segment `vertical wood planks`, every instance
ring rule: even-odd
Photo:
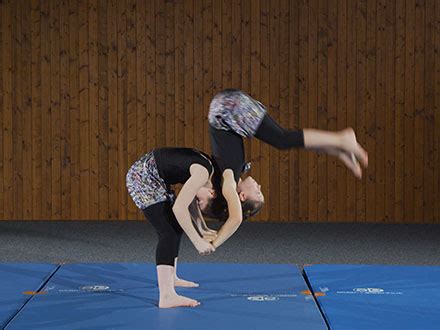
[[[98,122],[99,114],[98,75],[98,27],[97,0],[89,0],[88,4],[89,8],[88,13],[88,26],[89,30],[88,35],[89,63],[89,156],[90,164],[89,209],[89,219],[99,219],[99,165],[98,152],[99,126]]]
[[[385,171],[385,194],[384,198],[385,216],[385,221],[388,222],[394,221],[395,209],[394,211],[395,191],[395,177],[394,173],[395,163],[395,134],[396,94],[396,67],[395,63],[396,49],[396,4],[394,0],[388,0],[385,2],[386,8],[386,21],[385,26],[386,42],[385,53],[386,51],[385,68],[386,83],[385,90],[385,95],[386,99],[384,104],[385,120]]]
[[[308,113],[309,106],[308,105],[309,77],[308,73],[309,57],[309,50],[308,46],[309,42],[309,25],[308,27],[309,14],[308,1],[302,0],[299,5],[299,79],[299,128],[309,128]],[[308,167],[309,158],[306,152],[302,151],[299,158],[299,192],[298,196],[299,202],[299,220],[303,221],[308,219],[309,199],[308,189],[309,187],[308,183],[309,165]]]
[[[366,60],[366,90],[365,99],[366,105],[364,121],[365,130],[361,131],[364,135],[365,140],[364,144],[369,153],[369,167],[366,173],[365,180],[366,185],[365,206],[365,221],[374,221],[376,208],[375,192],[376,178],[376,154],[375,150],[376,134],[376,111],[381,111],[376,108],[376,57],[377,53],[376,40],[376,12],[377,0],[368,0],[366,6],[367,13],[366,22],[366,52],[365,56]]]
[[[128,202],[132,203],[131,198],[129,202],[128,200],[126,185],[126,175],[128,167],[132,165],[127,163],[127,134],[127,102],[128,98],[127,93],[127,43],[126,39],[127,27],[127,21],[126,17],[127,5],[126,0],[121,0],[117,2],[117,48],[118,73],[117,90],[118,124],[118,166],[119,174],[118,178],[119,194],[119,218],[125,220],[127,219],[127,204]]]
[[[106,1],[100,0],[98,2],[98,80],[98,93],[99,97],[98,106],[98,132],[97,136],[98,142],[98,153],[99,169],[98,167],[99,210],[98,219],[105,220],[110,217],[109,206],[109,124],[108,120],[110,111],[109,106],[109,75],[111,71],[108,60],[110,48],[108,34],[108,12],[110,8]]]
[[[329,84],[328,73],[328,39],[329,35],[328,24],[328,4],[326,0],[318,0],[318,46],[317,55],[318,79],[317,84],[318,88],[317,95],[317,118],[316,127],[322,130],[328,131],[328,88]],[[328,207],[327,198],[328,194],[327,185],[327,179],[328,175],[327,170],[327,166],[328,156],[322,153],[318,153],[317,158],[317,219],[324,221],[328,221]]]
[[[13,168],[13,212],[14,218],[23,218],[23,132],[24,107],[23,98],[23,89],[20,82],[23,78],[23,58],[25,55],[22,48],[23,38],[21,20],[23,3],[19,2],[14,2],[12,8],[12,55],[14,60],[12,68],[13,72],[12,81],[12,98],[13,102],[12,109],[13,113],[12,122],[13,156],[12,160]]]
[[[280,50],[280,23],[279,0],[270,1],[269,12],[269,64],[270,62],[269,71],[269,99],[268,106],[269,113],[278,123],[280,120],[280,68],[279,64]],[[271,203],[269,204],[270,214],[275,218],[280,219],[280,175],[272,177],[270,181],[270,197]],[[280,152],[274,147],[269,147],[269,151],[268,155],[269,159],[269,168],[271,173],[279,173],[279,156]]]
[[[318,56],[319,52],[318,43],[319,15],[318,8],[318,0],[310,0],[308,10],[309,14],[308,27],[308,80],[309,87],[308,92],[308,127],[314,128],[318,127],[318,72]],[[318,207],[319,209],[318,198],[319,194],[318,187],[318,159],[317,154],[313,152],[309,152],[308,155],[308,220],[315,221],[318,219]]]
[[[328,6],[328,14],[327,25],[328,29],[327,48],[327,66],[328,74],[327,79],[328,83],[327,90],[327,128],[331,131],[336,131],[337,127],[337,84],[338,64],[337,60],[338,24],[338,5],[337,1],[329,1]],[[327,193],[327,220],[332,222],[339,221],[337,217],[338,193],[337,169],[336,164],[337,159],[330,155],[327,159]],[[339,185],[344,186],[343,180]]]
[[[32,188],[33,184],[32,179],[32,109],[31,64],[31,56],[32,52],[31,45],[31,2],[26,2],[22,4],[22,16],[21,20],[22,32],[22,42],[21,46],[22,50],[21,63],[22,68],[20,80],[23,91],[22,97],[23,117],[23,137],[22,141],[23,147],[23,171],[22,175],[23,181],[23,203],[22,207],[23,211],[22,217],[27,220],[32,220]]]
[[[356,102],[357,98],[356,92],[358,87],[356,79],[357,69],[357,2],[347,0],[347,88],[346,86],[347,94],[346,126],[356,129],[356,116],[357,106]],[[346,181],[346,216],[348,221],[352,221],[356,220],[356,178],[350,173],[348,169],[344,166]]]
[[[178,0],[175,4],[175,14],[174,18],[175,52],[174,66],[175,70],[174,76],[175,90],[175,116],[176,138],[176,146],[183,146],[185,142],[185,136],[184,97],[185,93],[184,78],[184,9],[184,0]],[[149,132],[151,129],[149,126]]]
[[[3,108],[2,106],[3,126],[2,128],[3,132],[3,157],[2,161],[3,165],[3,210],[3,218],[9,220],[14,219],[13,208],[13,148],[12,150],[13,142],[12,128],[13,116],[12,107],[13,103],[12,94],[13,65],[12,50],[12,24],[11,19],[12,13],[11,6],[11,1],[5,1],[2,5],[2,18],[1,22],[2,32],[2,71]]]
[[[414,221],[421,222],[424,216],[423,194],[424,176],[425,164],[427,164],[424,159],[424,147],[425,143],[424,138],[424,119],[426,111],[425,102],[424,82],[425,70],[425,0],[416,0],[415,5],[415,40],[414,59],[415,63],[414,88],[414,138],[414,183],[413,187],[414,191]]]
[[[280,151],[255,139],[244,139],[246,159],[253,162],[251,174],[261,183],[267,201],[263,212],[252,220],[304,221],[439,222],[440,208],[435,201],[440,193],[439,148],[440,60],[437,50],[440,42],[440,6],[434,0],[304,0],[298,1],[270,0],[153,0],[47,0],[15,1],[5,0],[0,2],[0,108],[0,219],[142,219],[142,214],[127,195],[125,177],[129,166],[145,152],[160,146],[185,146],[210,151],[207,117],[210,102],[214,94],[227,87],[240,88],[267,106],[270,115],[288,129],[313,128],[334,131],[350,126],[355,128],[358,140],[369,152],[370,165],[360,181],[336,158],[303,150]]]
[[[90,182],[89,143],[89,113],[88,109],[89,105],[89,72],[88,39],[88,4],[86,0],[81,0],[79,3],[79,59],[79,84],[80,128],[80,146],[79,144],[80,153],[80,219],[85,220],[89,218],[89,186]]]
[[[165,7],[164,0],[155,0],[155,36],[156,52],[155,56],[156,70],[156,77],[155,75],[156,83],[156,100],[155,104],[156,110],[156,146],[161,147],[166,145],[165,104],[165,32],[164,9]]]
[[[252,1],[250,4],[250,10],[251,40],[253,41],[250,46],[251,48],[251,53],[250,90],[251,96],[258,98],[261,92],[260,85],[261,52],[260,47],[261,40],[260,37],[260,1]],[[251,141],[251,153],[252,157],[251,159],[252,163],[251,174],[261,184],[265,175],[261,170],[260,141],[254,137]],[[262,190],[263,194],[266,193],[266,188],[262,185]],[[261,213],[255,219],[261,219]],[[264,208],[267,208],[267,201],[265,201],[266,204]]]
[[[357,138],[361,144],[365,145],[367,133],[366,121],[367,103],[366,93],[367,89],[367,5],[367,0],[360,0],[357,5],[356,18],[357,23],[356,42],[356,96],[355,117]],[[360,181],[356,179],[356,221],[360,222],[365,221],[366,215],[366,180]],[[365,172],[365,176],[369,175]]]
[[[203,151],[210,153],[210,142],[208,132],[208,122],[207,117],[211,100],[214,93],[213,88],[213,12],[213,5],[212,0],[203,1],[203,7],[202,11],[203,19],[203,92],[203,104],[201,109],[199,110],[203,119],[203,132],[204,138]]]
[[[109,127],[108,138],[108,152],[109,166],[108,170],[109,176],[109,219],[114,220],[119,219],[119,194],[125,194],[124,186],[120,187],[119,176],[118,147],[118,87],[118,29],[116,16],[117,14],[117,0],[111,0],[108,5],[107,14],[108,64],[107,63],[108,73],[108,123]]]
[[[0,51],[0,108],[2,112],[0,115],[0,142],[0,158],[0,219],[4,219],[4,191],[3,174],[4,170],[3,153],[3,110],[4,112],[3,105],[3,99],[4,95],[3,86],[3,76],[4,72],[3,65],[3,53],[4,52]],[[3,47],[3,27],[0,23],[0,47]],[[3,19],[2,13],[4,9],[0,5],[0,18]]]
[[[401,1],[396,1],[396,48],[395,65],[396,69],[395,74],[395,91],[396,95],[395,104],[396,105],[395,112],[395,171],[395,218],[398,222],[404,220],[405,209],[404,204],[404,131],[404,125],[405,89],[405,82],[406,78],[405,73],[405,21],[406,17],[405,2]]]
[[[423,156],[425,157],[424,166],[423,195],[423,205],[424,213],[423,218],[427,221],[431,222],[435,219],[434,210],[432,206],[436,204],[435,199],[434,180],[431,178],[435,178],[435,146],[434,142],[435,124],[435,107],[434,99],[436,70],[435,69],[435,11],[436,3],[432,0],[425,0],[425,59],[424,64],[425,70],[424,85],[425,110],[424,121],[424,145]]]
[[[194,0],[190,0],[188,1],[184,1],[184,68],[184,130],[185,141],[184,139],[185,146],[194,146],[194,66],[194,10]],[[199,136],[197,133],[197,139]]]
[[[414,193],[414,179],[415,169],[414,152],[415,144],[414,139],[415,135],[414,126],[414,119],[415,113],[414,109],[415,103],[415,20],[415,0],[406,0],[405,5],[406,14],[405,27],[405,96],[404,100],[405,104],[404,109],[404,193],[404,209],[406,221],[414,221],[415,212]]]
[[[71,194],[70,207],[71,213],[70,215],[71,219],[81,219],[81,201],[80,196],[81,192],[80,183],[80,178],[81,174],[80,169],[80,129],[81,125],[80,120],[80,100],[79,77],[80,73],[79,50],[79,10],[78,1],[74,0],[69,0],[69,88],[69,102],[70,124],[70,181]]]
[[[269,104],[270,100],[270,52],[269,54],[270,48],[270,2],[266,0],[261,0],[260,3],[260,77],[260,101],[270,110]],[[277,203],[277,201],[272,200],[271,186],[271,178],[268,174],[270,171],[270,147],[264,143],[260,143],[261,166],[260,169],[262,175],[261,180],[262,191],[265,197],[265,206],[261,212],[261,217],[266,219],[269,218],[271,203]]]
[[[386,59],[387,55],[386,50],[387,43],[386,36],[386,0],[377,0],[376,5],[376,57],[376,81],[375,92],[376,96],[375,111],[375,161],[376,181],[372,191],[375,196],[375,216],[373,221],[385,221],[385,163],[386,157],[385,148],[388,137],[385,129],[386,119],[386,115],[388,111],[392,113],[392,109],[387,109],[386,98]]]
[[[299,2],[293,2],[289,1],[289,49],[288,53],[289,61],[289,77],[288,84],[289,102],[288,107],[289,111],[288,122],[288,127],[292,129],[299,129],[299,115],[300,109],[299,105],[300,85],[301,83],[300,78],[299,57],[300,59],[299,48]],[[289,191],[289,211],[287,219],[291,221],[292,219],[299,220],[299,158],[303,154],[297,149],[291,149],[289,152],[289,160],[288,164],[289,172],[289,183],[288,187]]]
[[[290,128],[289,116],[293,109],[289,107],[289,75],[291,74],[289,64],[289,5],[288,1],[280,0],[279,7],[279,33],[280,37],[279,56],[279,112],[279,121],[281,125],[286,128]],[[289,151],[279,151],[279,166],[278,170],[279,176],[279,219],[282,221],[289,221],[289,213],[290,205],[293,204],[289,192],[289,186],[288,182],[292,182],[293,172],[290,172],[291,168],[289,168]]]
[[[209,137],[204,135],[204,127],[206,124],[204,120],[205,114],[205,110],[203,107],[203,60],[204,56],[203,51],[203,2],[198,1],[194,1],[194,88],[194,129],[195,133],[193,146],[197,149],[203,150],[204,146],[204,140]]]
[[[131,166],[138,158],[137,151],[137,136],[136,132],[137,124],[137,91],[136,87],[137,79],[137,71],[136,54],[137,50],[136,29],[135,25],[136,23],[137,1],[133,0],[127,0],[126,17],[126,30],[127,70],[127,129],[126,133],[127,139],[127,167]],[[130,199],[128,205],[127,203],[128,209],[127,219],[132,220],[137,218],[138,211],[135,205]]]
[[[174,70],[175,55],[174,21],[175,17],[174,10],[174,3],[167,1],[165,3],[165,46],[165,100],[166,142],[166,146],[175,146],[176,144],[175,119],[174,121],[175,111],[174,101],[175,97]],[[145,27],[139,27],[138,43],[140,42],[139,38],[143,38]],[[139,47],[139,54],[144,55],[146,51],[142,51]],[[145,72],[145,68],[144,70],[138,70],[141,72]],[[143,131],[144,136],[147,131]],[[138,91],[138,99],[140,94],[141,95]],[[141,92],[145,94],[145,90]],[[142,74],[138,76],[142,76]],[[139,118],[139,111],[138,116]]]
[[[61,175],[61,212],[60,216],[62,220],[67,220],[71,219],[71,163],[71,147],[72,143],[70,138],[71,128],[69,103],[70,99],[69,78],[69,4],[67,0],[62,0],[60,3],[60,110],[61,114],[60,125],[60,135]]]
[[[435,57],[435,103],[434,107],[435,111],[435,115],[434,119],[435,123],[434,152],[435,156],[435,164],[438,164],[435,168],[434,183],[435,184],[434,191],[434,196],[440,196],[440,169],[438,165],[440,162],[440,119],[440,52],[437,50]],[[435,25],[435,49],[440,49],[440,5],[436,2],[435,9],[436,16]],[[440,217],[440,203],[435,203],[435,217],[438,223]]]
[[[337,10],[337,76],[336,89],[337,97],[336,101],[337,107],[336,115],[337,121],[336,125],[338,130],[344,129],[348,126],[347,122],[348,114],[348,98],[349,96],[347,92],[349,87],[348,80],[348,76],[350,67],[348,61],[348,53],[350,50],[348,44],[349,32],[350,34],[348,23],[348,1],[344,0],[342,1],[338,1]],[[337,160],[336,171],[335,175],[337,180],[336,213],[335,217],[336,221],[347,221],[349,218],[347,204],[348,199],[347,186],[347,170],[345,166],[341,161]]]

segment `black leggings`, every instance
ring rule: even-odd
[[[289,149],[295,147],[304,147],[304,134],[302,130],[292,130],[286,129],[282,127],[266,113],[263,119],[254,136],[266,143],[278,149]]]
[[[156,265],[167,265],[174,266],[174,260],[178,255],[180,243],[183,231],[174,215],[172,208],[172,204],[169,202],[159,202],[161,203],[154,204],[143,210],[144,215],[151,223],[155,229],[158,235],[158,241],[156,249]]]

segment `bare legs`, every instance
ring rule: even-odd
[[[368,165],[368,154],[357,141],[353,128],[347,128],[341,131],[333,132],[311,129],[304,129],[304,144],[306,149],[310,150],[321,151],[337,157],[353,172],[356,177],[361,178],[362,176],[362,170],[360,165],[367,167]]]

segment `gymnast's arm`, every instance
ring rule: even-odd
[[[211,229],[207,226],[200,209],[197,203],[197,199],[195,198],[190,205],[189,208],[191,219],[195,227],[198,231],[201,236],[206,240],[210,242],[214,240],[217,236],[216,231]]]
[[[226,169],[223,173],[223,178],[222,193],[226,200],[228,205],[228,209],[229,217],[217,233],[217,237],[212,243],[215,248],[219,247],[221,245],[238,229],[242,222],[242,210],[240,200],[236,190],[236,184],[233,173],[231,169]]]
[[[199,251],[206,248],[206,242],[202,239],[193,225],[192,226],[191,217],[189,211],[189,206],[195,197],[198,190],[209,180],[209,174],[205,167],[198,164],[193,164],[190,168],[191,177],[184,184],[173,206],[173,211],[179,224],[194,245]]]

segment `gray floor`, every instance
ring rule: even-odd
[[[406,225],[360,224],[296,223],[244,223],[235,235],[212,255],[204,257],[199,256],[186,237],[182,242],[180,258],[181,262],[221,262],[244,263],[292,263],[297,265],[323,263],[388,264],[419,265],[440,265],[440,225]],[[75,221],[69,222],[47,221],[0,221],[0,262],[154,262],[156,236],[150,224],[144,221],[134,222],[97,222]],[[211,224],[214,229],[218,223]]]

